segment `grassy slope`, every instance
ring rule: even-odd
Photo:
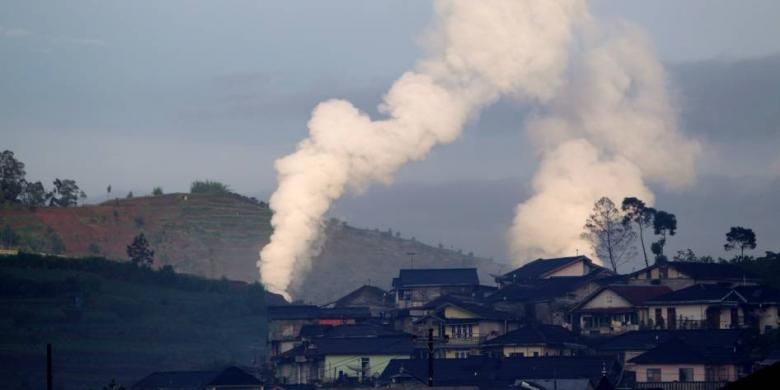
[[[233,280],[254,281],[258,278],[256,263],[259,250],[269,241],[271,212],[268,208],[234,195],[194,195],[170,194],[164,196],[114,200],[98,205],[64,209],[44,208],[32,212],[24,209],[0,208],[0,225],[9,224],[31,243],[47,242],[47,229],[51,228],[63,241],[67,255],[88,255],[90,243],[99,247],[101,256],[124,260],[126,246],[139,231],[145,232],[156,255],[158,265],[172,264],[177,271],[215,278],[226,277]],[[300,285],[297,296],[305,300],[321,303],[334,299],[369,281],[376,286],[387,288],[400,267],[409,267],[408,251],[415,251],[415,267],[478,266],[484,282],[489,282],[488,273],[499,272],[498,266],[489,260],[436,248],[414,241],[397,238],[385,233],[348,227],[341,224],[330,224],[327,229],[327,238],[320,256],[313,261],[313,271]],[[39,245],[41,250],[46,250],[46,245]]]
[[[129,264],[96,259],[80,260],[23,255],[0,258],[0,366],[0,377],[9,388],[42,388],[45,364],[45,343],[52,343],[55,351],[55,380],[66,389],[101,388],[113,378],[126,385],[153,371],[198,368],[229,362],[250,365],[255,356],[252,346],[264,347],[265,321],[263,292],[260,287],[221,281],[213,281],[157,271],[137,269]],[[77,297],[82,303],[78,309],[75,303]]]

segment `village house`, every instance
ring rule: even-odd
[[[540,279],[544,279],[558,277],[573,277],[589,275],[596,269],[607,270],[602,267],[597,265],[590,259],[586,256],[573,256],[571,257],[566,257],[546,259],[537,259],[526,264],[511,272],[495,277],[496,283],[502,288],[514,284]]]
[[[629,284],[642,285],[664,285],[676,291],[697,284],[714,284],[719,283],[733,286],[740,285],[757,285],[757,280],[736,265],[727,263],[682,262],[677,261],[660,261],[648,267],[628,275],[626,279]]]
[[[380,317],[386,312],[394,309],[394,297],[391,293],[374,286],[364,285],[359,288],[351,292],[337,300],[324,306],[332,308],[361,307],[368,307],[373,317]]]
[[[427,336],[428,329],[433,329],[434,337],[445,339],[447,340],[437,348],[438,357],[445,358],[465,358],[471,355],[480,355],[480,345],[488,340],[498,337],[517,327],[517,320],[513,319],[510,313],[495,310],[488,306],[474,302],[470,302],[451,296],[442,296],[425,305],[422,309],[426,311],[426,315],[413,321],[410,329],[403,329],[420,337]]]
[[[584,335],[600,336],[605,335],[614,335],[640,329],[642,323],[646,323],[647,315],[647,309],[643,306],[647,300],[669,293],[672,290],[665,286],[608,285],[599,289],[584,299],[572,309],[570,314],[571,318],[572,329]]]
[[[480,285],[476,268],[443,268],[439,269],[401,269],[398,277],[393,279],[392,284],[396,307],[400,309],[420,307],[443,295],[454,295],[470,297],[483,290]]]
[[[646,324],[650,327],[658,329],[725,329],[746,327],[743,307],[747,302],[738,292],[724,284],[698,284],[656,297],[647,301],[648,315]]]
[[[728,381],[734,381],[750,372],[750,357],[742,351],[727,347],[706,347],[698,345],[692,345],[675,338],[629,360],[633,372],[638,383],[647,382],[659,383],[670,382],[719,382],[723,384]]]
[[[272,358],[296,347],[299,343],[299,334],[303,326],[312,324],[327,325],[353,324],[365,322],[371,318],[371,314],[368,308],[351,307],[339,308],[322,308],[312,305],[282,305],[278,306],[268,306],[268,339],[269,348],[268,357]]]
[[[368,384],[383,371],[391,359],[409,359],[415,347],[412,335],[407,334],[369,325],[340,325],[325,330],[320,334],[310,334],[296,347],[277,356],[273,360],[276,377],[284,383],[289,384],[358,383]]]
[[[573,356],[583,351],[587,348],[578,338],[576,334],[560,326],[555,325],[536,324],[525,326],[493,339],[485,341],[482,345],[483,353],[489,356],[500,357],[528,357],[551,356]]]

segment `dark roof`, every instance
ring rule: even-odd
[[[439,269],[401,269],[398,278],[393,279],[393,288],[400,288],[434,286],[479,286],[479,280],[476,268],[443,268]]]
[[[746,354],[737,348],[721,347],[710,347],[691,345],[680,340],[674,338],[646,352],[629,360],[629,362],[637,364],[690,364],[694,363],[703,364],[737,364],[745,362],[748,358]]]
[[[323,318],[332,319],[336,318],[340,319],[345,318],[366,319],[371,317],[371,313],[369,307],[336,307],[332,308],[319,308],[319,318]]]
[[[236,367],[229,367],[221,371],[183,371],[155,372],[145,377],[133,385],[131,389],[138,390],[156,390],[161,388],[170,389],[194,389],[205,388],[210,385],[220,385],[224,386],[229,385],[235,386],[240,385],[260,385],[261,383],[257,378]]]
[[[500,289],[486,298],[488,302],[510,301],[514,302],[521,301],[525,302],[546,300],[548,299],[562,297],[584,284],[595,279],[591,274],[586,276],[568,277],[557,277],[545,279],[539,279],[531,280],[526,283],[518,284],[512,284]]]
[[[621,285],[606,286],[605,289],[609,289],[625,299],[633,305],[641,305],[646,301],[673,291],[668,286],[643,286]]]
[[[708,348],[713,347],[733,347],[742,348],[746,335],[746,331],[737,329],[701,329],[699,330],[644,330],[632,331],[612,337],[600,343],[596,348],[601,351],[644,351],[652,349],[661,344],[673,339],[681,340],[690,345],[699,346]]]
[[[362,338],[358,341],[353,338],[346,337],[338,338],[332,338],[328,337],[313,339],[304,350],[306,355],[350,355],[357,354],[380,355],[410,355],[415,346],[412,336],[407,334],[399,336],[368,337]]]
[[[391,295],[387,292],[377,287],[368,285],[364,285],[342,297],[332,304],[336,307],[344,307],[350,304],[351,300],[363,294],[373,295],[381,302],[385,302],[389,303]]]
[[[620,365],[613,357],[597,356],[576,357],[533,357],[500,359],[484,357],[470,357],[466,359],[435,359],[434,364],[434,385],[439,386],[457,385],[462,386],[481,386],[493,388],[509,386],[519,379],[566,379],[581,378],[596,379],[602,377],[602,370],[606,368],[608,376],[616,378],[620,370]],[[412,378],[424,382],[427,375],[427,359],[400,360],[395,358],[388,365],[378,379],[378,383],[391,383],[394,377]]]
[[[467,301],[450,295],[443,295],[431,301],[422,307],[422,309],[439,311],[443,309],[447,306],[455,306],[472,313],[481,319],[485,319],[487,320],[494,319],[503,320],[512,318],[512,314],[505,312],[496,310],[489,306],[479,303],[471,301]]]
[[[694,279],[701,280],[719,280],[723,279],[738,280],[745,278],[751,278],[751,275],[747,274],[744,270],[735,264],[725,263],[682,262],[678,261],[674,262],[667,262],[668,266],[673,267],[682,273]]]
[[[279,306],[268,306],[267,311],[269,320],[285,320],[308,319],[316,319],[319,313],[319,307],[312,305],[281,305]]]
[[[531,325],[515,330],[497,338],[486,341],[483,345],[537,345],[541,344],[550,345],[579,344],[578,336],[572,332],[560,326],[539,324],[540,325]]]
[[[730,287],[720,284],[697,284],[695,285],[659,296],[647,301],[648,304],[657,303],[681,303],[704,302],[744,302],[744,299]]]
[[[530,262],[508,273],[497,277],[495,281],[508,282],[533,279],[538,279],[551,272],[575,262],[584,260],[591,263],[593,262],[585,256],[573,256],[571,257],[566,257],[546,259],[541,258]]]
[[[752,304],[765,303],[780,303],[780,290],[774,288],[763,286],[738,286],[733,289],[742,296],[747,302]]]
[[[364,337],[401,336],[406,334],[391,328],[372,324],[356,324],[354,325],[341,325],[328,328],[322,336],[332,338],[342,338],[351,337],[353,338]]]

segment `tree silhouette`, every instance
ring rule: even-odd
[[[666,258],[663,253],[664,247],[666,243],[667,237],[675,235],[677,227],[677,221],[675,215],[665,211],[655,210],[653,218],[653,223],[654,233],[661,236],[658,240],[651,245],[651,250],[656,257],[656,261],[661,260],[665,262]]]
[[[623,224],[624,218],[613,202],[608,197],[603,197],[594,204],[593,212],[588,218],[584,227],[585,231],[581,236],[590,242],[594,251],[599,258],[609,260],[612,270],[616,272],[619,265],[623,263],[625,257],[630,256],[633,249],[631,244],[635,237],[631,224]]]
[[[131,262],[138,266],[147,267],[151,267],[154,260],[154,251],[149,248],[149,244],[144,234],[141,233],[137,236],[136,236],[131,244],[127,246],[127,254],[129,257]]]
[[[80,193],[79,188],[74,180],[68,179],[55,179],[53,183],[54,187],[49,202],[52,207],[69,207],[77,205]]]
[[[18,198],[23,190],[25,182],[25,174],[24,163],[16,159],[12,151],[6,150],[0,153],[0,204],[5,203],[13,203],[18,202]]]
[[[625,213],[623,221],[624,224],[634,223],[637,227],[639,231],[639,237],[644,259],[646,266],[649,266],[649,262],[646,251],[646,246],[644,240],[644,229],[650,227],[653,223],[655,213],[655,209],[647,206],[643,201],[635,197],[625,197],[622,203],[621,209]]]
[[[740,250],[740,260],[744,259],[744,249],[756,249],[756,236],[752,229],[736,226],[738,227],[731,227],[729,232],[726,235],[727,242],[724,246],[724,250],[728,251],[739,248]]]
[[[45,206],[51,194],[47,193],[42,183],[40,181],[32,183],[27,182],[21,195],[20,200],[22,204],[31,209]]]

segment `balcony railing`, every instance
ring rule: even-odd
[[[705,382],[637,382],[634,388],[637,389],[651,389],[674,390],[718,390],[725,386],[729,382],[715,381],[709,381]]]

